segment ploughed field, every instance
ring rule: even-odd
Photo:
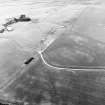
[[[26,103],[30,105],[38,104],[42,104],[67,105],[103,105],[105,102],[105,75],[104,64],[105,58],[104,53],[105,47],[101,47],[97,45],[100,45],[105,46],[104,44],[99,41],[94,40],[94,39],[83,36],[77,34],[75,35],[72,33],[65,33],[65,38],[63,33],[58,39],[56,39],[44,52],[43,50],[42,57],[40,53],[39,53],[37,57],[28,65],[24,68],[23,72],[21,72],[19,76],[5,88],[4,89],[4,93],[9,100],[14,101],[21,103]],[[43,57],[46,62],[46,64],[43,60]],[[89,41],[90,43],[87,42]],[[64,53],[66,54],[61,54]]]

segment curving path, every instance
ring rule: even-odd
[[[54,66],[48,63],[44,58],[42,53],[40,52],[38,52],[44,64],[48,66],[49,67],[59,70],[64,70],[65,69],[66,71],[70,71],[74,73],[76,72],[74,71],[82,71],[80,70],[85,71],[99,71],[100,68],[102,71],[105,70],[105,67],[93,67],[81,66],[77,67],[79,66],[75,66],[67,67],[68,68],[64,67],[60,67]]]

